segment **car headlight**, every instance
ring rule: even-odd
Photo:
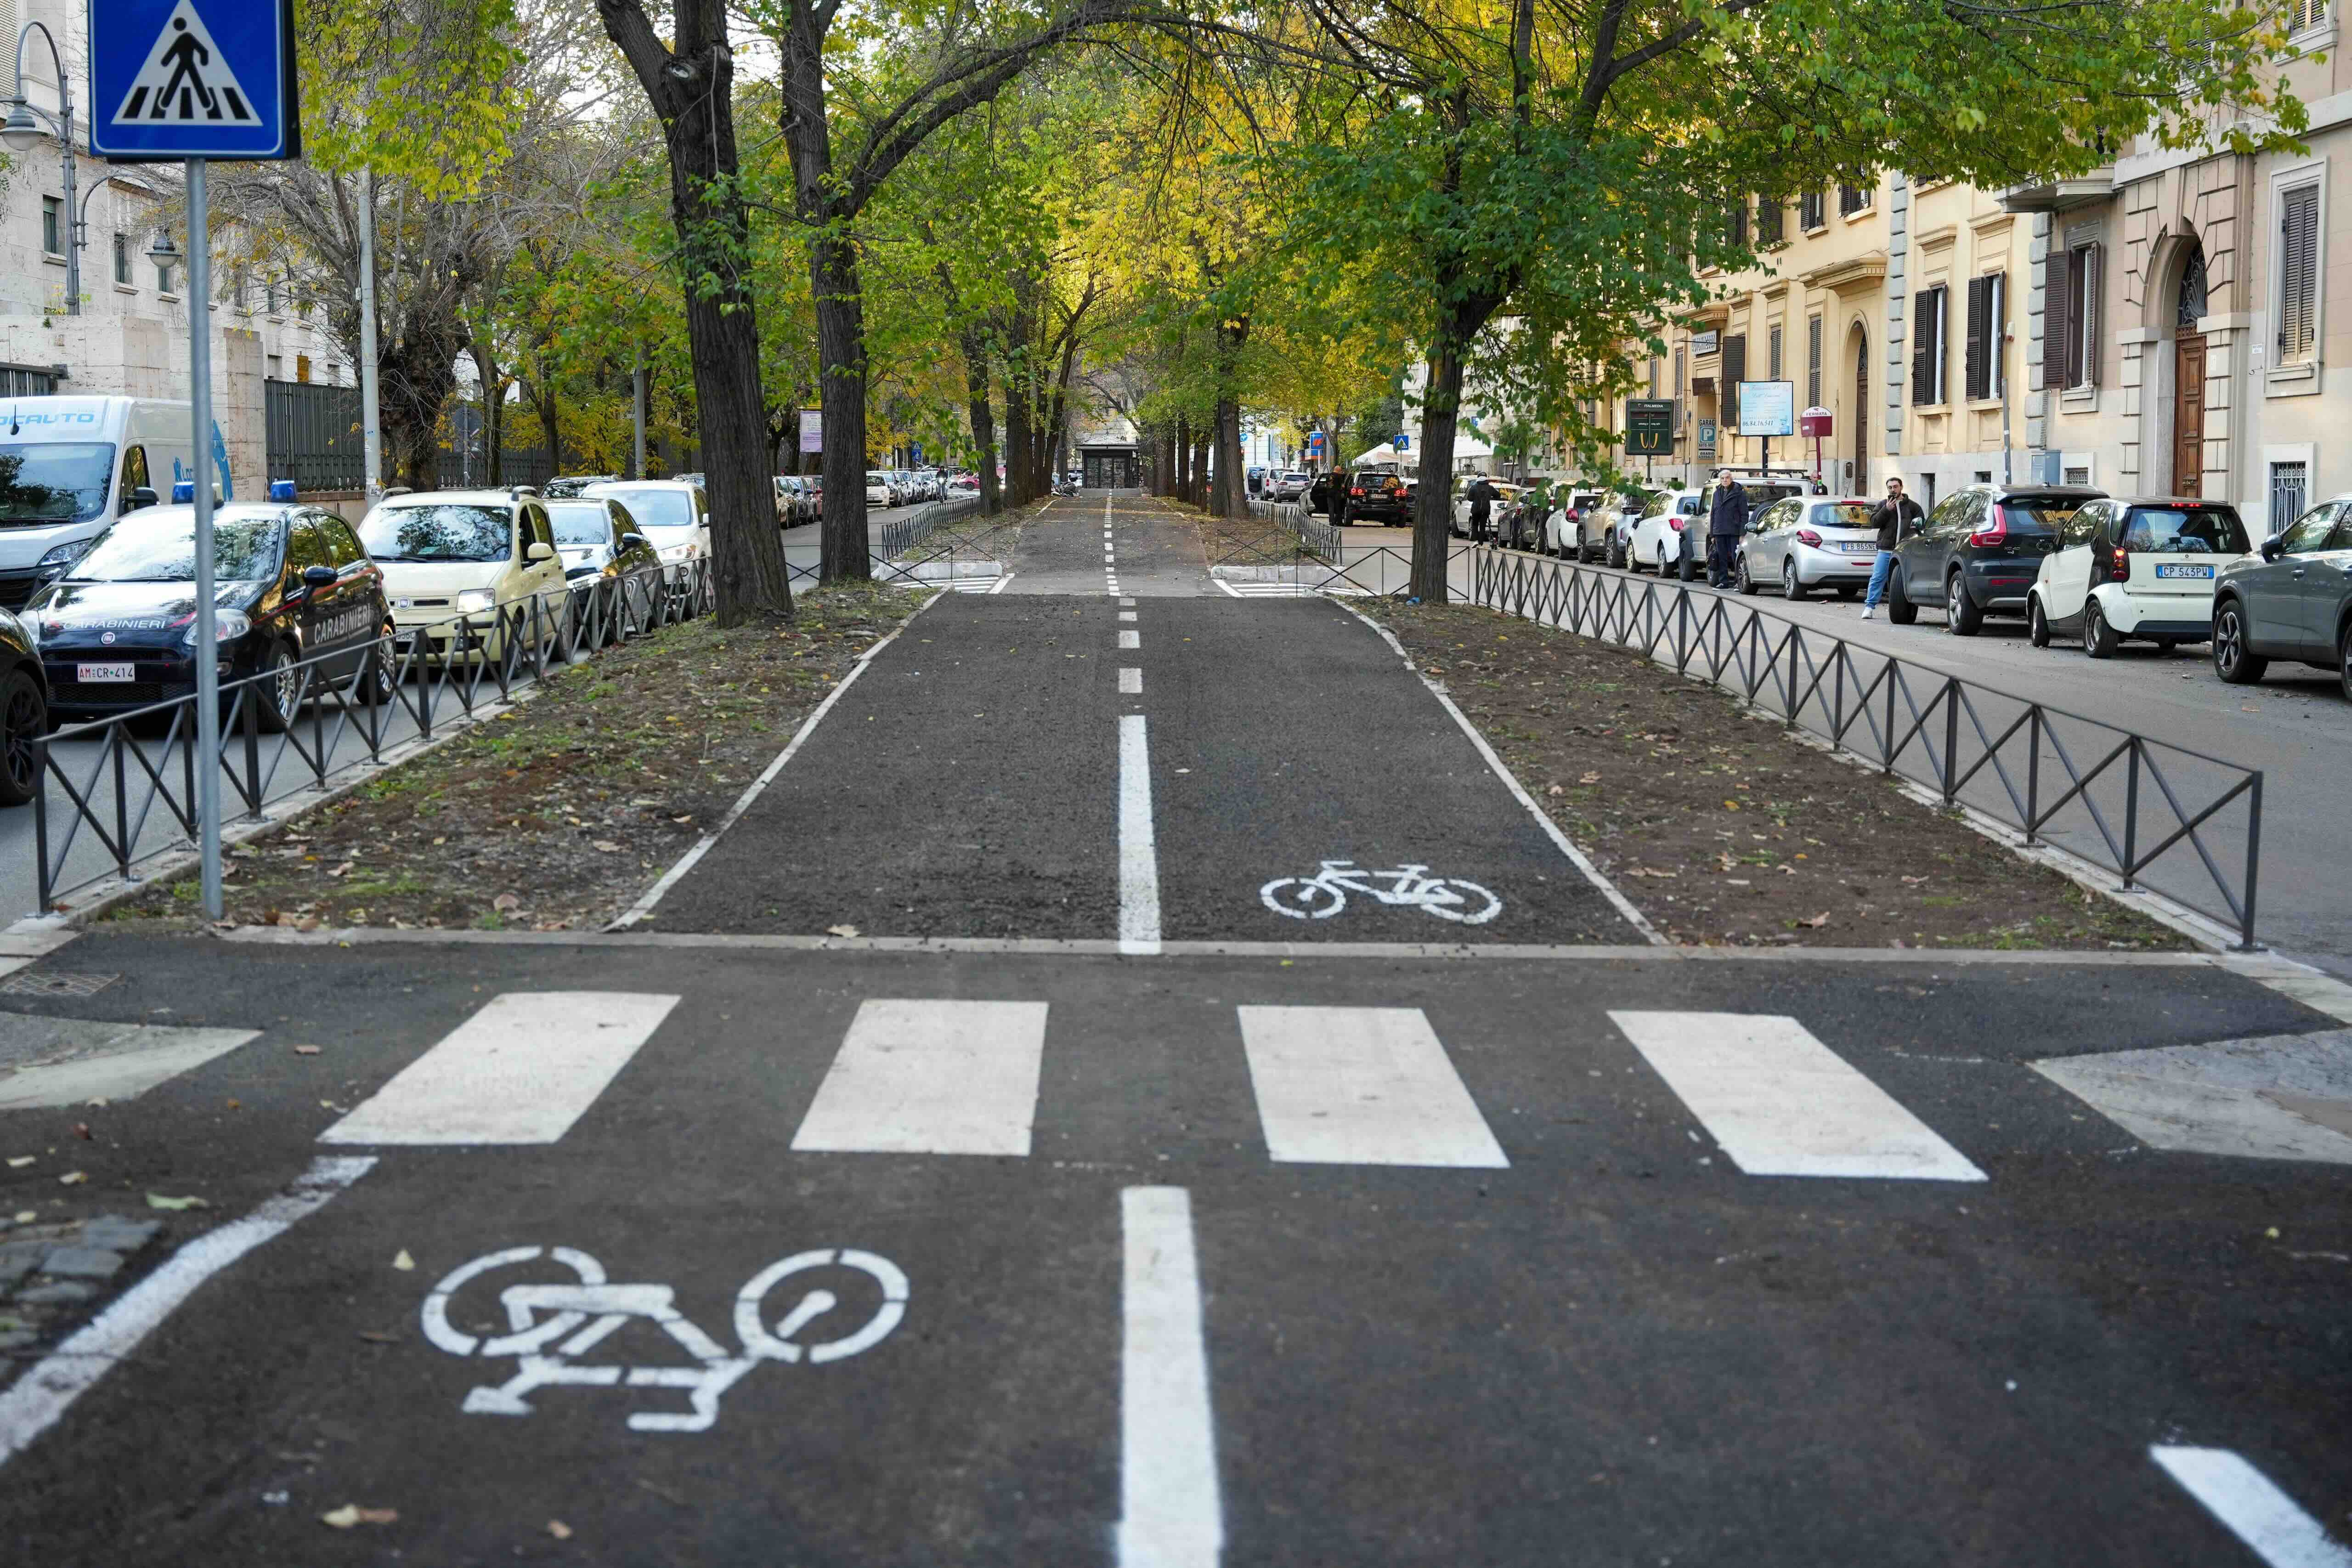
[[[250,621],[243,612],[231,609],[217,609],[215,614],[215,639],[216,644],[242,637],[250,630]],[[197,625],[192,620],[182,640],[184,645],[194,647],[197,637]]]
[[[489,611],[496,606],[496,595],[493,590],[481,589],[462,591],[456,597],[456,608],[463,614],[476,614]]]
[[[84,554],[94,541],[77,541],[56,546],[43,554],[37,564],[37,571],[45,576],[59,575]]]

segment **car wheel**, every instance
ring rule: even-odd
[[[299,710],[304,676],[292,651],[283,643],[273,645],[259,678],[248,687],[249,700],[256,703],[258,727],[268,733],[282,732],[291,726]]]
[[[1978,634],[1982,623],[1982,612],[1969,596],[1963,573],[1954,572],[1948,581],[1946,603],[1948,632],[1954,636],[1972,637]]]
[[[379,640],[371,647],[361,673],[359,696],[369,706],[387,705],[394,700],[399,676],[394,624],[388,619],[382,628]]]
[[[2105,659],[2112,658],[2120,647],[2120,639],[2105,620],[2097,602],[2095,598],[2087,603],[2084,610],[2082,638],[2084,650],[2091,658]]]
[[[2347,701],[2352,701],[2352,626],[2348,626],[2339,636],[2337,647],[2338,660],[2339,688]]]
[[[2034,647],[2048,647],[2052,640],[2050,629],[2041,599],[2037,597],[2029,602],[2029,641]]]
[[[2214,670],[2220,679],[2229,684],[2250,684],[2259,681],[2267,671],[2268,658],[2252,653],[2248,645],[2248,630],[2242,605],[2236,599],[2227,599],[2215,611],[2210,644]]]
[[[1782,572],[1782,590],[1784,597],[1788,602],[1793,603],[1801,601],[1806,597],[1806,590],[1800,578],[1793,560],[1784,561]]]
[[[1744,551],[1737,556],[1735,565],[1735,575],[1737,590],[1743,595],[1753,595],[1759,591],[1750,573],[1748,556]]]
[[[30,801],[40,785],[38,743],[48,729],[46,703],[40,685],[28,669],[16,668],[0,685],[0,805],[19,805]]]
[[[1890,574],[1886,598],[1889,623],[1901,626],[1908,626],[1916,623],[1918,613],[1918,607],[1908,599],[1900,565]]]

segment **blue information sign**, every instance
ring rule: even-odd
[[[298,98],[295,80],[291,0],[90,0],[90,120],[92,153],[118,161],[157,161],[203,157],[244,161],[294,158],[300,153]]]

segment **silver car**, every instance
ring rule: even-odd
[[[1753,519],[1738,550],[1734,572],[1739,592],[1751,595],[1776,583],[1789,600],[1801,600],[1815,588],[1830,587],[1850,599],[1867,584],[1875,560],[1877,531],[1871,521],[1872,502],[1863,499],[1790,496],[1770,503]]]

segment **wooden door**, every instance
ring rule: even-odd
[[[2201,497],[2206,342],[2201,334],[2183,333],[2176,341],[2173,477],[2170,493],[2184,497]]]

